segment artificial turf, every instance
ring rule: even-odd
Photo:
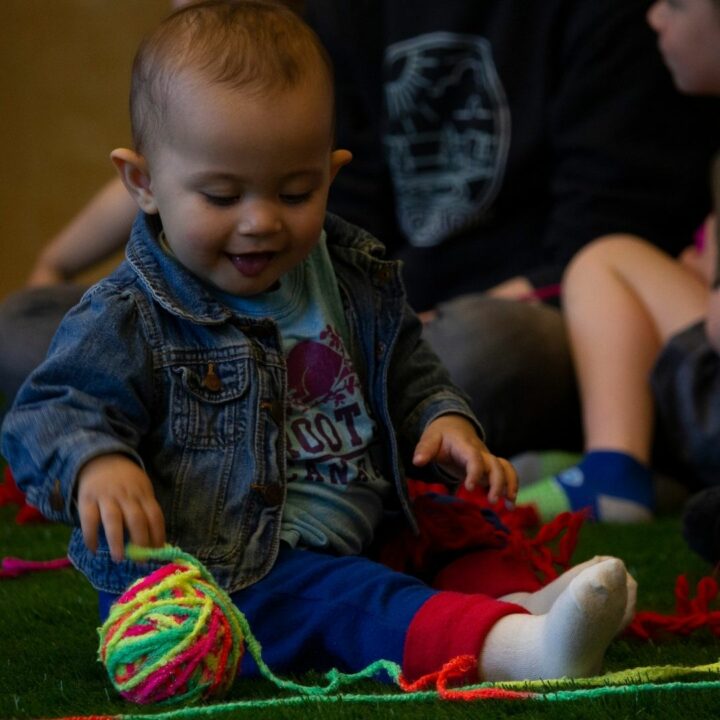
[[[120,700],[97,660],[97,614],[95,594],[83,577],[73,569],[0,580],[0,718],[45,718],[75,715],[124,715],[161,711],[142,709]],[[296,706],[276,705],[244,711],[240,706],[222,713],[217,709],[203,717],[299,718],[304,717],[341,719],[383,717],[415,720],[420,717],[445,718],[649,718],[716,717],[720,715],[720,689],[704,690],[682,684],[669,690],[638,688],[621,695],[558,701],[478,701],[471,703],[450,703],[434,699],[388,703],[378,700],[322,702],[308,701]],[[638,608],[669,612],[674,608],[673,586],[679,573],[687,574],[692,585],[711,570],[684,547],[676,518],[661,518],[648,525],[609,526],[585,525],[573,560],[580,561],[598,553],[621,556],[639,583]],[[717,661],[720,657],[720,641],[705,630],[688,638],[673,638],[656,643],[621,637],[612,644],[606,656],[605,670],[613,671],[642,666],[673,665],[693,666]],[[69,530],[59,525],[16,525],[13,508],[0,508],[0,556],[15,555],[30,559],[48,559],[63,555]],[[284,693],[267,681],[238,680],[226,701],[235,702],[284,697]],[[348,690],[358,695],[398,693],[391,685],[365,681]],[[308,675],[298,680],[316,684],[321,678]]]

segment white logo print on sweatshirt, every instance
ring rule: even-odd
[[[499,79],[488,41],[478,36],[439,32],[420,36],[391,45],[386,50],[384,64],[387,117],[385,152],[397,195],[398,220],[409,241],[416,246],[432,246],[481,217],[496,195],[504,174],[510,140],[510,115],[504,91]]]

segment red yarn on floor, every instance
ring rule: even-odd
[[[4,473],[4,482],[0,484],[0,506],[12,504],[17,505],[19,509],[15,519],[17,524],[23,524],[41,522],[47,522],[46,518],[34,507],[27,504],[25,494],[18,488],[11,471],[9,467],[6,467]]]
[[[690,598],[690,587],[686,575],[681,575],[676,579],[675,592],[676,606],[674,614],[664,614],[651,611],[641,611],[637,613],[625,632],[645,640],[658,639],[667,634],[686,636],[705,627],[716,636],[720,636],[720,610],[711,608],[718,595],[718,584],[712,577],[705,577],[697,582],[695,598]]]
[[[522,700],[532,697],[535,693],[506,690],[499,688],[485,688],[467,689],[450,687],[451,683],[458,685],[477,683],[478,679],[477,659],[471,655],[461,655],[449,661],[439,671],[425,675],[412,683],[407,682],[402,675],[398,679],[399,686],[406,692],[415,692],[425,690],[436,690],[440,698],[447,700],[463,701],[483,699],[506,699]]]
[[[511,530],[507,546],[503,552],[518,558],[525,558],[542,577],[543,582],[548,583],[570,567],[573,553],[577,544],[579,532],[588,514],[584,511],[562,513],[541,527],[534,537],[529,537],[517,530]]]
[[[477,549],[502,548],[507,544],[507,534],[488,521],[479,507],[470,503],[449,501],[429,495],[422,495],[414,499],[412,506],[419,528],[419,534],[415,534],[410,527],[404,524],[382,548],[379,559],[382,563],[396,571],[419,575],[436,574],[436,564],[444,564],[438,559],[451,553]]]
[[[545,584],[570,567],[572,555],[576,546],[580,529],[586,517],[586,511],[562,513],[539,529],[534,537],[529,537],[525,531],[538,527],[539,521],[536,511],[530,506],[507,507],[503,501],[492,504],[488,502],[484,489],[470,492],[461,487],[454,498],[465,502],[453,502],[444,486],[408,480],[420,534],[415,536],[408,527],[397,533],[381,550],[380,561],[398,571],[418,574],[438,572],[432,565],[438,559],[451,553],[493,548],[527,563]],[[487,518],[488,509],[496,514],[509,533],[496,528]]]
[[[66,557],[43,561],[39,561],[27,560],[15,557],[4,557],[0,565],[0,579],[6,579],[15,578],[27,574],[44,571],[51,571],[71,567],[71,561]]]

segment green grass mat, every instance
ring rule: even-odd
[[[0,581],[0,718],[33,718],[78,715],[134,715],[158,713],[119,700],[97,660],[97,614],[95,594],[83,577],[72,569]],[[235,706],[202,717],[302,718],[343,719],[376,717],[415,720],[419,718],[607,718],[707,718],[720,716],[720,689],[684,685],[661,688],[644,687],[619,695],[575,699],[527,701],[483,701],[472,703],[447,703],[428,695],[409,699],[398,697],[388,704],[371,696],[398,693],[391,686],[362,681],[347,691],[362,698],[296,701],[265,681],[239,681],[225,700]],[[673,588],[677,574],[686,573],[692,585],[710,569],[684,548],[676,519],[661,519],[644,526],[584,526],[574,560],[578,562],[595,554],[612,554],[623,558],[639,583],[638,608],[669,612],[674,608]],[[705,632],[695,636],[654,643],[622,638],[613,643],[605,659],[607,672],[636,667],[667,665],[693,666],[716,662],[720,657],[720,641]],[[16,526],[13,508],[0,508],[0,556],[17,555],[29,559],[50,559],[64,554],[69,529],[54,525]],[[245,712],[240,702],[284,698],[286,704],[252,708]],[[201,717],[198,710],[188,710],[183,716],[190,720]],[[316,684],[322,678],[304,675],[299,681]]]

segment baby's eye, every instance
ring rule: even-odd
[[[215,206],[224,207],[230,206],[238,201],[238,195],[231,195],[227,196],[208,193],[201,193],[207,202]]]
[[[288,193],[280,194],[280,198],[283,203],[290,205],[296,205],[301,204],[308,201],[312,197],[312,192],[308,191],[303,193]]]

